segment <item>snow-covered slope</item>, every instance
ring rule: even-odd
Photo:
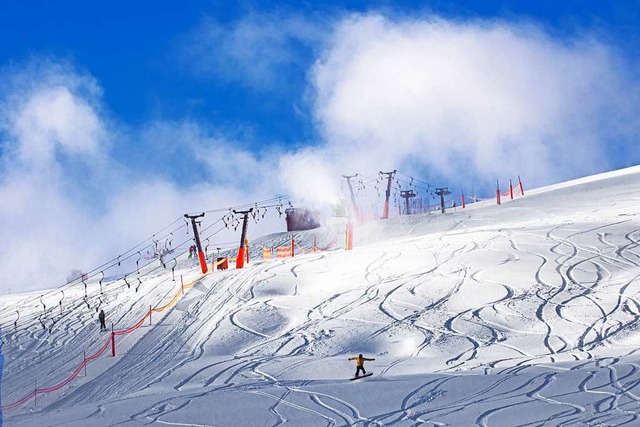
[[[258,260],[259,244],[280,244],[287,236],[277,235],[256,239],[251,262],[245,269],[214,272],[200,278],[198,269],[189,259],[181,262],[175,272],[160,271],[136,292],[119,281],[105,284],[102,306],[117,330],[133,325],[153,307],[161,306],[179,292],[177,302],[130,334],[116,337],[117,357],[110,357],[110,348],[67,386],[4,413],[5,425],[133,425],[155,423],[166,425],[413,425],[420,422],[429,425],[632,425],[640,420],[640,364],[636,353],[640,340],[640,169],[630,169],[527,192],[526,196],[497,206],[487,202],[448,213],[404,217],[356,225],[354,250],[344,251],[342,229],[337,226],[295,236],[301,247],[324,246],[337,242],[332,249],[268,261]],[[82,288],[67,296],[65,310],[43,328],[38,321],[12,334],[12,323],[2,323],[5,363],[1,400],[5,406],[37,387],[53,385],[67,377],[84,358],[104,345],[109,333],[100,333],[94,308],[97,294],[90,297],[88,310]],[[356,364],[346,359],[359,353],[375,359],[364,366],[375,375],[359,381],[349,381]],[[13,295],[2,300],[2,311],[14,311],[22,299]],[[196,284],[181,294],[179,278]],[[19,310],[36,314],[43,306],[32,304]]]

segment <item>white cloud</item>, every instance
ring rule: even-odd
[[[63,283],[72,268],[89,270],[140,242],[185,213],[231,206],[272,197],[277,180],[267,178],[275,172],[276,158],[244,151],[191,122],[153,122],[137,130],[128,129],[127,142],[135,143],[139,138],[154,142],[146,152],[143,145],[138,159],[128,159],[131,163],[118,163],[110,151],[114,139],[121,137],[122,130],[115,129],[102,112],[101,91],[94,80],[80,74],[70,66],[49,63],[6,70],[0,74],[6,82],[0,94],[0,143],[3,167],[0,176],[0,233],[5,251],[0,252],[0,276],[12,279],[0,288],[0,292],[40,289]],[[155,151],[172,149],[166,154],[169,158],[186,157],[185,164],[203,164],[210,173],[198,175],[202,168],[193,168],[196,179],[190,184],[177,184],[162,171],[139,173],[135,165],[152,159]],[[269,218],[251,226],[251,236],[283,228],[282,219]],[[227,231],[215,236],[211,245],[237,240],[237,232]],[[179,222],[180,231],[174,237],[174,246],[189,238]],[[203,227],[217,220],[224,213],[214,213],[206,217]],[[224,175],[229,179],[211,179]],[[180,167],[178,163],[167,168]]]
[[[7,165],[8,170],[15,166],[15,162],[19,162],[21,168],[36,166],[52,166],[57,160],[55,156],[90,157],[94,160],[100,157],[99,147],[104,144],[106,130],[97,116],[101,94],[95,81],[90,77],[71,72],[68,66],[53,63],[49,61],[32,62],[23,69],[0,69],[3,80],[0,90],[0,128],[5,136],[3,143],[5,150],[13,155],[11,164]]]
[[[30,96],[14,118],[12,126],[16,138],[23,142],[20,146],[20,160],[27,162],[34,162],[38,163],[51,161],[57,147],[70,154],[88,156],[95,154],[101,141],[105,138],[105,129],[93,110],[86,102],[74,96],[67,87],[54,87],[45,89]]]
[[[307,50],[321,39],[322,35],[318,24],[303,17],[289,14],[250,13],[239,20],[227,24],[223,24],[212,19],[206,19],[186,36],[182,48],[187,67],[199,75],[204,77],[242,83],[252,88],[260,90],[271,90],[289,84],[285,76],[289,70],[294,69],[305,75],[307,62],[301,52]]]
[[[91,207],[79,200],[75,191],[78,185],[75,168],[104,168],[107,131],[105,124],[98,116],[101,94],[92,78],[72,72],[69,66],[44,61],[30,64],[21,69],[2,69],[3,84],[0,99],[0,143],[3,148],[1,161],[3,166],[0,176],[0,197],[3,201],[0,211],[0,231],[3,246],[7,248],[0,257],[0,275],[13,278],[8,285],[14,289],[27,290],[54,284],[50,278],[64,278],[69,269],[78,262],[85,264],[97,261],[101,251],[85,251],[92,227]]]
[[[588,37],[568,41],[556,40],[533,26],[484,21],[452,22],[436,18],[392,21],[379,15],[357,15],[344,20],[333,35],[323,55],[315,64],[312,82],[316,92],[316,117],[328,142],[328,150],[341,153],[356,170],[394,169],[408,163],[419,163],[445,177],[459,182],[475,177],[495,178],[523,176],[533,185],[608,169],[617,161],[612,148],[629,144],[630,130],[638,128],[638,119],[632,113],[640,104],[637,94],[638,83],[630,79],[614,49]]]

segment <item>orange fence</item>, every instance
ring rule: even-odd
[[[500,194],[503,197],[510,197],[511,200],[515,197],[522,196],[524,195],[523,186],[521,182],[520,182],[516,185],[514,185],[510,182],[509,188],[504,192]]]
[[[159,313],[173,306],[179,299],[183,295],[185,290],[190,288],[203,279],[204,275],[186,285],[182,285],[176,294],[165,304],[156,308],[151,307],[137,323],[125,329],[117,330],[112,330],[111,335],[99,349],[93,354],[85,358],[80,364],[68,377],[57,384],[49,387],[43,388],[34,387],[34,389],[19,400],[2,406],[2,411],[10,410],[20,406],[28,401],[32,399],[36,399],[37,395],[49,393],[60,389],[70,383],[89,363],[102,355],[106,351],[110,343],[112,350],[112,356],[115,356],[115,352],[116,346],[115,337],[125,335],[133,332],[143,325],[147,319],[151,319],[152,313]],[[310,253],[320,250],[327,250],[337,242],[337,235],[333,242],[323,248],[316,246],[315,240],[311,249],[305,249],[292,239],[291,244],[276,248],[276,258],[284,258],[294,256],[294,245],[298,247],[303,253]],[[218,267],[227,263],[235,261],[236,257],[228,257],[214,262],[212,266]],[[273,249],[265,247],[263,250],[263,259],[272,259],[273,255]]]
[[[322,251],[327,250],[334,246],[337,241],[337,234],[333,241],[324,247],[318,247],[314,238],[313,246],[309,249],[305,248],[296,241],[292,239],[293,246],[289,244],[275,248],[275,258],[282,258],[293,257],[295,254],[294,247],[301,251],[304,254],[313,253],[317,251]],[[263,260],[269,260],[273,259],[274,255],[274,248],[270,247],[263,247],[263,251],[262,256]]]
[[[277,258],[281,258],[292,257],[293,255],[292,249],[290,245],[285,246],[276,248],[276,256]]]
[[[111,335],[103,345],[93,354],[85,358],[80,364],[67,378],[52,386],[43,388],[34,387],[34,389],[23,397],[16,401],[1,407],[2,411],[13,409],[20,406],[33,398],[35,400],[39,394],[46,394],[60,389],[68,384],[77,377],[80,372],[92,361],[101,356],[111,344],[112,348],[112,356],[115,356],[115,336],[128,334],[136,330],[144,323],[146,319],[151,317],[152,312],[161,312],[175,304],[182,294],[184,294],[184,290],[192,287],[204,277],[204,273],[202,276],[186,285],[182,285],[180,289],[169,302],[160,307],[152,308],[134,325],[128,328],[122,330],[112,331]]]
[[[295,247],[296,247],[305,254],[312,253],[316,251],[315,243],[311,249],[306,249],[298,244],[298,243],[294,241]]]
[[[314,239],[314,243],[313,247],[315,251],[316,250],[323,251],[328,250],[334,246],[337,243],[338,235],[337,233],[332,242],[327,245],[323,247],[317,246],[317,245]]]
[[[520,196],[524,196],[524,190],[522,182],[519,176],[518,181],[514,186],[510,178],[509,185],[508,189],[504,192],[500,192],[499,183],[497,184],[496,193],[496,202],[499,206],[501,203],[501,197],[509,197],[512,201],[516,197]]]

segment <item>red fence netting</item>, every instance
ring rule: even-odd
[[[60,389],[68,384],[75,379],[84,368],[92,361],[103,355],[111,342],[111,336],[95,353],[85,358],[80,364],[67,378],[52,386],[44,388],[36,388],[21,398],[14,402],[1,406],[2,411],[10,410],[20,406],[40,394],[46,394]],[[205,276],[204,275],[186,285],[182,286],[181,288],[168,303],[160,307],[155,308],[149,311],[133,326],[122,330],[114,331],[113,334],[118,336],[128,334],[139,328],[151,314],[151,311],[160,312],[171,306],[177,301],[184,290],[192,287]]]

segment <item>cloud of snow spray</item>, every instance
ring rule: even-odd
[[[291,197],[299,203],[301,207],[312,209],[319,216],[321,221],[325,221],[331,214],[331,208],[340,204],[340,190],[335,177],[339,177],[339,172],[333,168],[324,154],[313,149],[306,149],[299,152],[285,155],[281,158],[279,168],[279,179],[289,190]]]

